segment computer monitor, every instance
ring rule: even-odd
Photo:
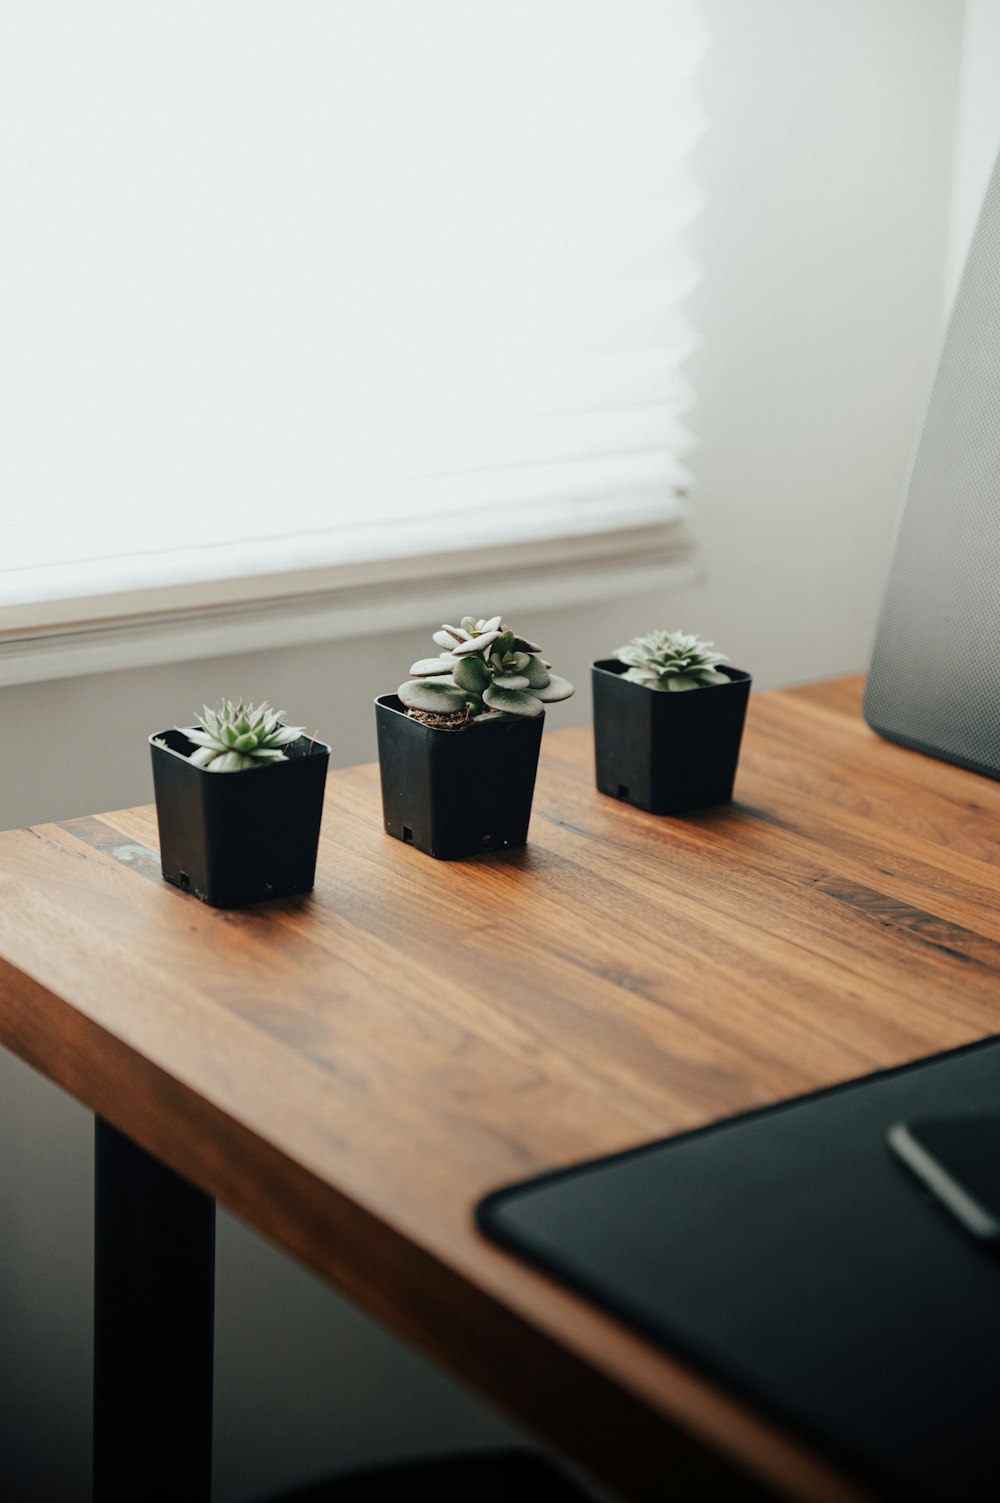
[[[951,317],[908,488],[878,626],[864,704],[866,721],[884,737],[1000,779],[1000,158],[986,193]]]

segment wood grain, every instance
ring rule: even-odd
[[[467,1379],[625,1497],[861,1499],[862,1491],[777,1427],[478,1236],[471,1215],[478,1197],[503,1183],[981,1037],[998,1030],[1000,785],[879,740],[861,722],[859,679],[753,697],[733,806],[679,819],[654,818],[596,793],[589,731],[546,732],[529,846],[521,852],[440,864],[383,835],[376,767],[355,768],[331,776],[315,894],[238,912],[211,911],[159,879],[153,811],[143,808],[0,835],[0,1039],[32,1064]]]

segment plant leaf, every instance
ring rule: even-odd
[[[515,673],[497,674],[493,679],[493,684],[500,688],[515,691],[526,690],[529,686],[529,680],[527,676]]]
[[[257,765],[254,759],[233,750],[222,753],[206,766],[206,770],[213,772],[230,772],[251,769]]]
[[[560,701],[568,698],[575,692],[574,687],[568,680],[557,675],[550,675],[548,686],[532,691],[543,704]]]
[[[497,686],[495,682],[486,689],[483,695],[484,703],[491,709],[514,715],[533,717],[542,713],[543,705],[537,697],[520,691],[514,691]]]
[[[208,732],[191,727],[174,727],[191,741],[198,746],[204,748],[209,748],[215,751],[221,750],[218,737]]]
[[[491,681],[491,676],[484,662],[477,656],[466,656],[456,660],[453,675],[454,682],[462,688],[480,696]]]
[[[470,654],[482,655],[502,634],[498,631],[482,632],[474,637],[455,645],[452,650],[455,656],[464,656]]]
[[[434,633],[432,638],[435,643],[450,652],[456,644],[464,640],[465,634],[458,629],[446,625],[440,630]]]
[[[410,680],[400,686],[397,692],[400,700],[407,707],[440,714],[458,713],[465,709],[467,693],[450,680],[434,679]]]
[[[409,671],[413,676],[429,676],[449,674],[455,665],[456,659],[450,654],[442,654],[437,657],[422,659],[412,664]]]
[[[530,655],[523,671],[527,677],[531,689],[540,689],[546,687],[550,681],[550,674],[542,660],[536,656]]]

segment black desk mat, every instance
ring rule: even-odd
[[[928,1197],[886,1147],[886,1130],[898,1119],[1000,1110],[1000,1043],[999,1037],[497,1191],[477,1207],[478,1224],[488,1236],[577,1289],[660,1344],[718,1378],[802,1434],[887,1498],[926,1503],[997,1503],[1000,1498],[1000,1260],[983,1249]]]

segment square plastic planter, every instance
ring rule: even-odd
[[[682,692],[656,691],[623,679],[628,667],[614,658],[592,664],[593,702],[597,785],[600,791],[654,814],[678,814],[731,801],[752,676],[740,669],[721,667],[729,682]]]
[[[408,717],[396,694],[380,696],[375,702],[385,831],[438,859],[452,859],[525,845],[545,714],[455,731],[426,725]]]
[[[313,888],[329,747],[302,736],[283,749],[288,760],[241,772],[211,773],[187,760],[195,748],[183,732],[172,728],[159,734],[165,748],[150,740],[163,878],[214,907],[235,909],[261,900],[306,892]]]

